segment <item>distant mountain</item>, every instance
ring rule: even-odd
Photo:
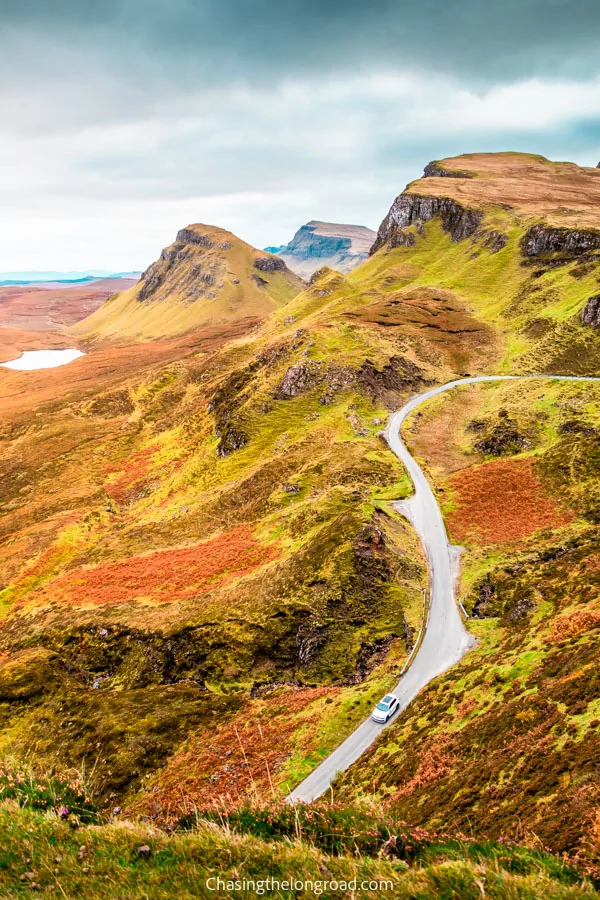
[[[75,335],[100,335],[141,339],[180,334],[203,326],[237,321],[251,317],[262,318],[289,301],[304,287],[302,280],[290,270],[282,259],[254,248],[229,232],[213,226],[194,224],[179,230],[174,243],[162,251],[158,260],[145,271],[136,285],[111,297],[103,306],[73,329]]]
[[[0,286],[13,286],[48,283],[57,284],[84,284],[107,278],[138,278],[141,272],[113,272],[106,270],[92,270],[87,272],[32,271],[0,272]]]
[[[377,235],[374,231],[364,226],[330,223],[313,220],[300,228],[289,243],[281,247],[268,248],[269,252],[275,253],[282,258],[290,269],[305,279],[325,265],[346,274],[367,258]]]

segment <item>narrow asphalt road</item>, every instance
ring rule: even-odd
[[[449,544],[440,508],[423,472],[406,447],[400,433],[401,425],[416,408],[433,397],[459,386],[478,383],[524,379],[546,379],[572,381],[599,381],[599,378],[578,376],[528,375],[523,376],[475,376],[450,382],[415,396],[391,417],[387,431],[388,444],[405,465],[412,479],[415,491],[411,499],[396,502],[395,507],[407,517],[419,535],[428,560],[430,572],[430,595],[429,612],[424,635],[419,648],[410,666],[392,691],[400,698],[399,710],[391,721],[397,719],[400,712],[405,709],[425,685],[458,662],[474,642],[462,623],[454,592],[453,549]],[[347,770],[367,749],[387,725],[378,724],[369,717],[287,796],[287,801],[309,803],[327,790],[338,772]]]

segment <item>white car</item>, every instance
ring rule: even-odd
[[[373,711],[372,716],[373,720],[379,723],[386,723],[399,708],[399,701],[395,694],[387,694],[377,705]]]

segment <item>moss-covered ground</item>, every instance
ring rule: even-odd
[[[599,391],[595,385],[535,380],[456,389],[407,422],[406,438],[427,466],[446,514],[451,539],[464,545],[461,595],[477,645],[456,668],[431,684],[363,762],[336,785],[337,797],[374,796],[415,825],[434,827],[442,823],[470,832],[540,839],[558,850],[584,853],[600,799],[596,766],[600,750],[599,605],[597,512],[598,506],[597,446],[600,439]],[[439,440],[431,423],[439,416],[455,425],[446,431],[445,450],[438,454]],[[515,455],[514,434],[526,436],[526,445]],[[462,390],[469,391],[468,417],[463,416]]]
[[[456,243],[438,219],[409,228],[412,245],[381,250],[347,276],[325,269],[296,297],[291,282],[264,307],[234,308],[228,325],[196,328],[181,336],[124,346],[96,334],[87,354],[69,367],[42,373],[0,372],[0,603],[0,751],[55,773],[85,772],[93,802],[105,813],[117,805],[167,825],[190,810],[216,803],[266,802],[285,793],[364,717],[377,696],[395,682],[421,625],[426,566],[416,535],[389,503],[410,493],[406,472],[381,438],[389,413],[414,393],[470,372],[599,374],[599,333],[581,322],[582,307],[598,290],[600,268],[595,257],[523,256],[522,241],[532,219],[482,197],[483,231]],[[406,433],[436,487],[452,537],[465,545],[461,593],[479,644],[457,668],[431,685],[333,792],[356,799],[370,794],[409,821],[493,835],[535,836],[557,850],[576,853],[597,810],[596,565],[599,512],[597,388],[529,381],[457,392],[431,404],[406,425]],[[485,238],[491,227],[507,238],[499,250]],[[253,266],[251,249],[243,248],[244,278]],[[160,315],[153,310],[148,333],[155,334]],[[186,298],[182,315],[194,317]]]

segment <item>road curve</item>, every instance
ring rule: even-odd
[[[406,447],[400,433],[401,425],[416,408],[433,397],[459,386],[478,383],[524,379],[546,379],[572,381],[600,381],[596,376],[526,375],[522,376],[475,376],[456,380],[439,386],[413,397],[398,411],[391,416],[386,433],[389,446],[405,465],[413,482],[415,492],[409,500],[395,502],[395,508],[407,517],[419,535],[428,560],[430,573],[430,596],[429,611],[424,636],[412,663],[393,690],[400,700],[399,712],[403,711],[426,684],[458,662],[474,642],[463,624],[454,596],[453,549],[449,544],[440,508],[423,472]],[[309,803],[323,794],[330,786],[337,773],[348,769],[368,748],[387,725],[378,724],[369,717],[288,795],[287,802]]]

